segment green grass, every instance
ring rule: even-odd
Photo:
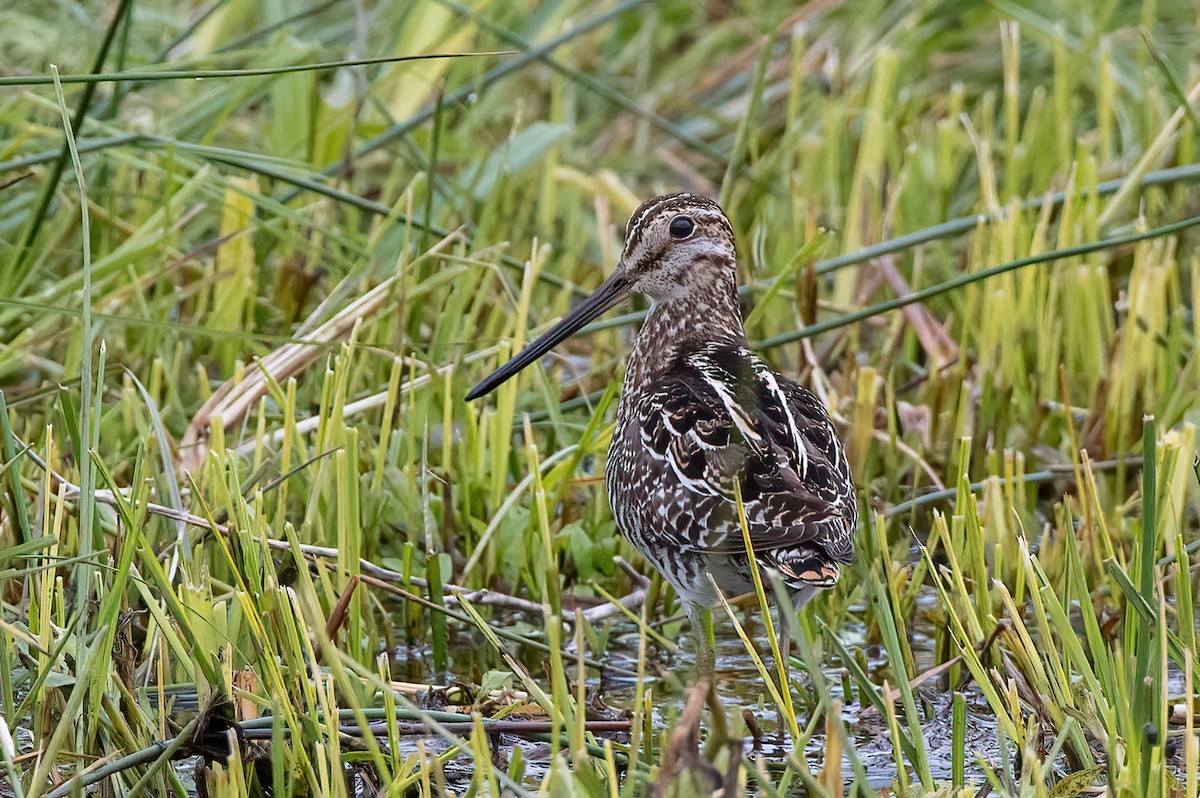
[[[0,11],[0,765],[13,795],[58,797],[101,782],[117,794],[187,795],[203,779],[210,795],[348,794],[353,778],[393,795],[690,795],[719,786],[729,795],[852,794],[1076,796],[1101,787],[1118,796],[1197,795],[1200,767],[1196,728],[1197,423],[1200,413],[1197,103],[1200,99],[1200,20],[1191,2],[1045,3],[650,4],[220,1],[181,11],[163,0],[12,5]],[[738,235],[750,335],[773,365],[817,391],[839,423],[858,483],[863,517],[855,563],[798,617],[764,622],[758,602],[714,613],[718,637],[743,640],[750,664],[708,696],[688,692],[690,663],[669,651],[687,636],[675,597],[616,533],[600,480],[624,353],[642,306],[604,320],[486,401],[463,402],[472,384],[560,315],[615,265],[625,218],[642,198],[683,187],[721,198]],[[788,623],[797,654],[787,675],[773,665],[775,623]],[[597,689],[627,710],[628,732],[588,707]],[[210,752],[198,776],[171,759]],[[788,740],[753,757],[745,739]]]

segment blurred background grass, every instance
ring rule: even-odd
[[[1197,358],[1194,298],[1200,286],[1200,250],[1186,229],[1140,234],[1195,216],[1200,23],[1190,1],[1094,2],[512,3],[113,0],[0,5],[0,581],[0,707],[12,745],[0,744],[11,794],[44,796],[103,781],[118,793],[309,794],[384,789],[390,794],[741,794],[931,793],[1197,795],[1198,748],[1194,732]],[[615,388],[638,309],[602,322],[484,403],[464,404],[464,391],[613,268],[627,215],[644,197],[681,188],[720,198],[738,235],[750,335],[773,365],[816,390],[842,427],[866,512],[856,564],[798,620],[799,666],[771,690],[734,626],[770,660],[754,611],[718,613],[724,679],[712,704],[680,700],[689,675],[673,597],[615,533],[600,480]],[[329,62],[475,52],[476,56],[335,66]],[[80,169],[65,146],[64,118],[71,119]],[[92,83],[76,75],[137,73]]]

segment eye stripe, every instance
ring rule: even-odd
[[[675,193],[654,198],[645,202],[635,210],[626,226],[626,240],[623,254],[627,256],[634,251],[641,242],[646,231],[656,219],[671,214],[686,212],[691,215],[697,227],[715,224],[723,230],[728,237],[731,247],[734,241],[733,229],[717,203],[706,197],[689,193]]]
[[[644,219],[652,215],[651,211],[656,211],[663,205],[671,201],[691,196],[685,193],[676,193],[653,198],[641,204],[630,217],[626,229],[626,239],[628,240]]]

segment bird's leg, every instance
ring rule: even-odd
[[[715,670],[715,658],[712,642],[712,626],[711,613],[698,605],[687,602],[685,609],[691,624],[696,643],[695,664],[696,662],[697,681],[705,679],[711,681]]]
[[[778,639],[780,658],[780,662],[776,664],[782,673],[788,673],[790,637],[790,624],[791,618],[788,617],[789,606],[779,605],[779,624]]]
[[[776,664],[786,674],[790,660],[791,626],[795,623],[798,610],[796,597],[780,585],[776,585],[775,594],[779,621],[778,638],[779,649],[781,662]]]

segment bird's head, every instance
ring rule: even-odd
[[[543,355],[557,344],[634,293],[644,294],[656,303],[701,296],[707,291],[730,291],[736,284],[736,255],[732,229],[726,216],[714,201],[696,194],[682,193],[657,197],[642,204],[631,216],[626,226],[625,247],[614,273],[587,298],[578,304],[557,324],[470,391],[466,398],[471,400],[487,394]]]
[[[736,254],[732,227],[721,209],[713,200],[694,194],[684,193],[661,196],[643,203],[631,216],[626,227],[625,248],[613,278],[622,277],[628,284],[630,292],[644,294],[655,302],[676,300],[701,292],[710,285],[735,281]]]

